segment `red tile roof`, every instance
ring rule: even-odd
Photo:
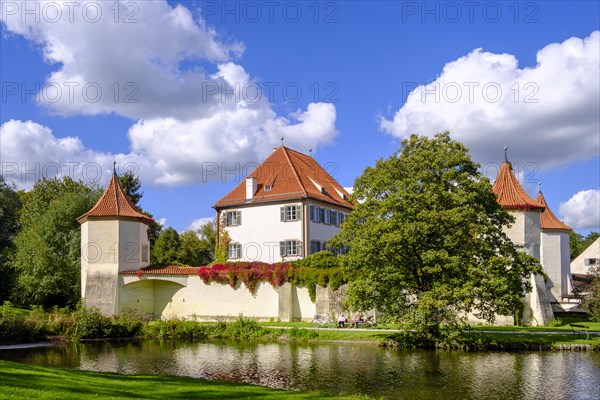
[[[541,191],[537,195],[536,201],[545,207],[542,211],[540,217],[540,224],[542,229],[546,229],[563,230],[571,231],[572,228],[561,222],[555,215],[548,206],[543,195]]]
[[[513,173],[511,165],[509,162],[504,162],[501,166],[493,186],[493,191],[496,195],[498,203],[503,207],[507,209],[517,209],[521,210],[542,209],[544,206],[531,198],[525,191],[519,183]]]
[[[280,146],[255,169],[247,178],[253,177],[257,179],[257,190],[250,202],[246,200],[246,184],[245,180],[238,184],[234,189],[215,204],[215,208],[304,198],[309,198],[351,209],[354,205],[348,201],[350,194],[340,185],[336,182],[334,178],[311,157],[293,150]],[[270,185],[270,190],[265,189]]]
[[[197,275],[199,267],[173,266],[148,266],[148,267],[137,269],[139,270],[125,271],[120,272],[120,274],[127,275],[136,275],[140,276],[144,274],[151,275]]]
[[[117,175],[114,173],[106,189],[101,197],[91,210],[77,218],[79,223],[83,223],[90,217],[125,217],[136,218],[149,225],[153,224],[154,220],[138,211],[136,207],[128,198],[120,186]]]

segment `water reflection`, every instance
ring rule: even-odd
[[[47,348],[8,350],[0,350],[0,358],[48,366],[129,374],[147,374],[178,375],[252,383],[274,387],[307,390],[321,390],[333,393],[361,393],[388,398],[419,399],[443,398],[450,399],[600,399],[600,354],[595,352],[477,353],[394,350],[365,344],[334,344],[304,345],[292,343],[270,344],[218,342],[192,343],[144,341],[140,342],[98,342]]]

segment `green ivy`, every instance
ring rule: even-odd
[[[263,282],[269,282],[274,288],[278,288],[284,283],[289,283],[307,288],[312,302],[316,301],[316,285],[324,287],[329,285],[335,290],[347,282],[340,266],[339,258],[326,251],[322,251],[302,259],[291,262],[270,264],[259,262],[246,262],[216,263],[210,266],[200,267],[198,274],[205,283],[216,282],[227,283],[234,287],[238,281],[242,281],[248,290],[255,296],[258,283]]]

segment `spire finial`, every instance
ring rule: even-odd
[[[509,147],[505,145],[504,148],[505,162],[508,163],[507,152],[508,148]]]
[[[538,180],[538,193],[541,193],[541,187],[542,183],[541,180]]]
[[[309,149],[309,156],[312,157],[312,149],[313,148]]]
[[[284,139],[283,135],[280,140],[281,140],[281,146],[283,146]]]
[[[116,167],[117,162],[115,161],[113,161],[113,175],[116,176],[117,176]]]

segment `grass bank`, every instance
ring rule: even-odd
[[[585,346],[600,350],[600,336],[591,336],[587,340],[585,333],[574,333],[569,323],[578,323],[600,331],[600,323],[578,318],[572,318],[559,321],[552,327],[514,327],[474,326],[461,333],[450,331],[435,343],[423,340],[412,333],[386,330],[379,327],[367,329],[333,329],[307,322],[285,323],[262,323],[240,316],[235,321],[208,323],[177,319],[145,321],[126,314],[114,319],[102,315],[95,309],[80,307],[76,310],[55,309],[50,312],[36,309],[26,312],[7,303],[0,307],[0,344],[13,344],[47,340],[52,337],[59,337],[69,340],[115,338],[204,340],[215,339],[316,342],[323,341],[359,341],[390,345],[407,348],[423,347],[427,348],[436,347],[471,350],[504,349],[526,349],[530,347],[559,348],[563,346]]]
[[[352,395],[344,396],[332,396],[324,393],[312,392],[298,392],[268,388],[254,385],[186,377],[138,376],[64,370],[34,366],[0,360],[0,391],[3,399],[71,399],[75,400],[96,399],[129,399],[136,398],[159,399],[307,399],[337,398],[342,399],[368,399],[368,397]]]

